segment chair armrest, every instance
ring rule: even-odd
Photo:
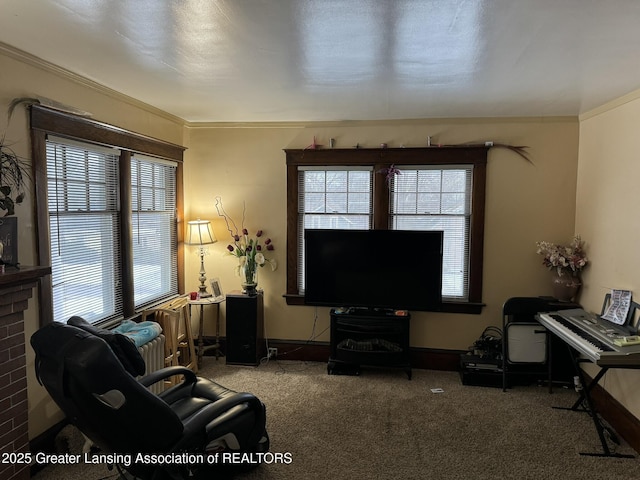
[[[250,408],[255,408],[259,416],[263,410],[260,400],[252,394],[248,393],[236,393],[232,395],[221,399],[207,405],[185,420],[183,420],[184,426],[183,438],[189,438],[198,431],[204,428],[208,432],[217,425],[216,419],[229,410],[240,405],[246,405]]]
[[[145,376],[139,379],[139,383],[146,387],[172,376],[179,375],[184,375],[184,381],[190,383],[195,383],[197,378],[193,371],[183,366],[171,366],[160,369]]]

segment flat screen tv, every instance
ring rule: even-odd
[[[442,300],[443,231],[357,230],[311,229],[305,231],[305,304],[312,305],[342,307],[365,307],[373,309],[383,309],[429,311],[439,311]]]

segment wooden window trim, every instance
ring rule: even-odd
[[[120,162],[121,166],[130,161],[131,153],[140,153],[170,160],[177,162],[176,177],[176,213],[179,226],[184,218],[183,183],[183,161],[184,147],[120,128],[109,124],[67,113],[39,106],[33,104],[30,108],[30,116],[33,178],[35,199],[36,227],[36,260],[38,265],[51,266],[46,161],[46,138],[48,134],[120,149],[122,153]],[[127,295],[131,299],[123,305],[125,318],[135,315],[133,303],[133,271],[125,265],[132,266],[133,253],[128,243],[122,245],[123,271],[123,295]],[[49,323],[53,317],[53,305],[51,275],[42,278],[39,298],[41,323]],[[182,235],[182,229],[178,228],[178,247],[177,258],[178,280],[178,291],[184,294],[184,269]],[[131,195],[128,177],[124,178],[121,169],[120,188],[121,208],[131,207]],[[131,219],[123,215],[121,221],[124,243],[131,230]]]
[[[448,165],[469,164],[473,165],[472,206],[470,241],[469,286],[469,302],[445,302],[442,312],[480,314],[483,306],[482,294],[486,177],[487,152],[490,147],[482,146],[452,146],[447,147],[397,148],[349,149],[285,149],[287,176],[287,271],[285,300],[290,305],[304,305],[304,297],[298,294],[297,286],[298,264],[298,198],[298,166],[374,166],[374,173],[392,164],[399,165]],[[389,203],[389,194],[384,175],[374,174],[374,229],[388,228]]]

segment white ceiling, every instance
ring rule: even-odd
[[[0,41],[191,122],[253,122],[411,119],[418,118],[577,115],[640,88],[640,0],[59,0],[0,0]]]

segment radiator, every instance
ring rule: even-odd
[[[145,375],[149,374],[165,367],[164,352],[165,337],[162,334],[139,347],[139,350],[145,362],[146,367],[145,371]],[[161,381],[154,384],[149,387],[150,391],[156,394],[161,393],[164,389],[164,382]]]

